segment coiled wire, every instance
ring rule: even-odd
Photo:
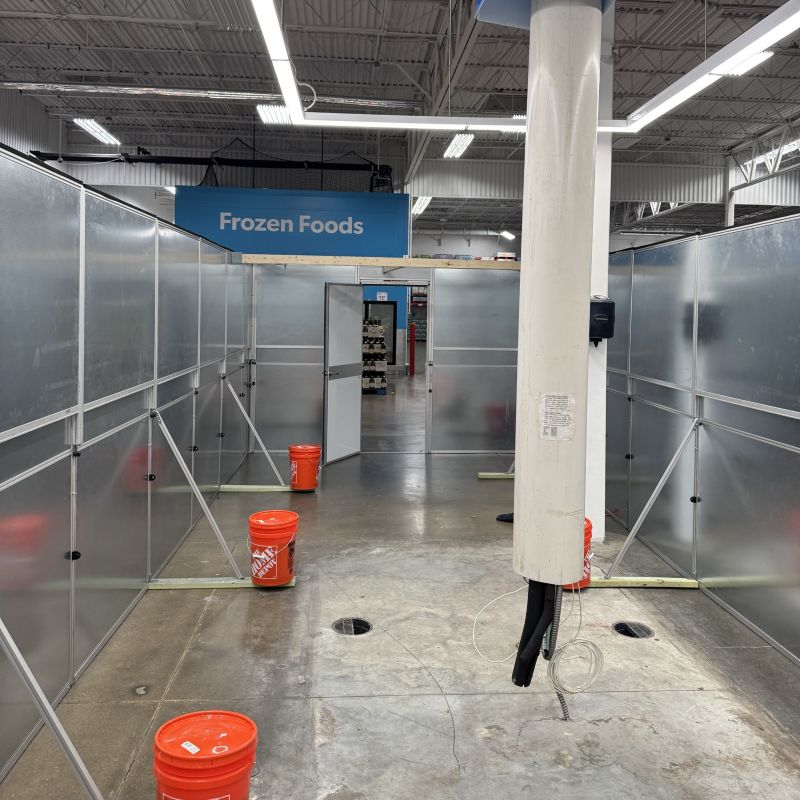
[[[557,694],[561,695],[559,699],[567,719],[568,715],[565,709],[564,693],[573,695],[587,690],[597,679],[602,671],[604,660],[602,652],[594,642],[580,637],[582,626],[582,605],[580,588],[573,592],[570,610],[562,625],[569,619],[573,612],[577,593],[579,618],[577,629],[573,637],[560,647],[556,647],[548,661],[548,677]],[[568,679],[564,674],[564,665],[571,661],[585,661],[587,665],[585,674],[581,675],[578,681]]]

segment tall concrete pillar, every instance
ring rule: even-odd
[[[603,541],[605,537],[606,443],[606,380],[608,341],[602,341],[598,347],[589,347],[588,383],[586,495],[585,514],[593,523],[593,541]],[[595,201],[593,227],[593,251],[591,275],[591,295],[608,295],[609,237],[612,158],[612,134],[598,132],[595,177]],[[604,5],[602,19],[601,54],[598,116],[600,120],[613,118],[613,49],[615,26],[615,0],[608,0]]]
[[[601,0],[532,0],[523,208],[517,401],[513,563],[515,571],[540,583],[561,584],[578,580],[582,576],[583,530],[585,490],[588,338],[601,31]]]

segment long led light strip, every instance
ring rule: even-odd
[[[75,118],[73,122],[102,143],[110,145],[121,145],[121,142],[93,119],[89,118]]]
[[[284,100],[291,121],[295,124],[304,124],[304,113],[292,66],[284,39],[279,17],[273,0],[251,0],[252,6],[257,18]]]
[[[742,74],[770,56],[764,55],[766,50],[800,28],[800,0],[789,0],[780,7],[639,108],[622,121],[599,122],[598,131],[608,133],[636,133],[647,125],[697,94],[724,76]]]

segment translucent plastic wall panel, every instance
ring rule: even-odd
[[[86,219],[85,400],[90,402],[153,379],[155,312],[155,283],[156,225],[155,221],[89,193],[86,198]]]
[[[159,298],[158,321],[158,374],[163,377],[198,364],[198,343],[199,259],[198,240],[168,227],[159,226],[159,251],[158,294]]]
[[[701,433],[700,484],[702,500],[698,508],[698,578],[720,599],[796,656],[800,658],[800,510],[797,488],[800,483],[800,455],[705,425]]]
[[[800,339],[800,220],[794,219],[700,239],[699,331],[698,336],[699,387],[705,391],[800,411],[800,367],[797,344]]]
[[[199,449],[194,453],[194,478],[200,487],[214,487],[208,489],[207,500],[216,493],[219,482],[221,430],[220,425],[220,402],[221,382],[217,382],[200,390],[196,398],[195,446]],[[201,513],[196,504],[195,515]]]
[[[220,475],[222,484],[228,482],[241,463],[243,458],[247,439],[244,418],[235,402],[227,385],[223,383],[222,404],[222,431],[225,435],[221,440]],[[235,391],[241,403],[247,408],[248,402],[244,385],[245,370],[241,369],[229,373],[226,381]]]
[[[634,252],[633,291],[633,307],[631,327],[631,373],[692,388],[693,324],[697,239],[690,240],[650,248]]]
[[[62,420],[14,438],[0,444],[0,483],[20,474],[71,448],[69,436],[69,420]]]
[[[257,302],[257,339],[259,345],[324,345],[324,288],[326,283],[355,283],[355,267],[301,266],[292,265],[287,267],[277,266],[256,266]]]
[[[190,373],[158,385],[158,405],[160,407],[189,393],[192,389],[193,375]]]
[[[324,350],[324,301],[325,283],[355,283],[355,267],[278,266],[256,267],[256,320],[258,345],[255,395],[256,409],[254,421],[269,450],[284,450],[291,443],[322,443],[323,368]]]
[[[704,418],[722,425],[796,447],[800,447],[800,420],[735,405],[721,401],[705,399],[703,409]]]
[[[626,524],[628,523],[629,487],[629,460],[625,458],[629,450],[629,420],[630,404],[626,397],[613,392],[607,392],[606,458],[606,508]]]
[[[690,415],[692,408],[692,396],[690,391],[679,390],[634,379],[633,384],[633,392],[634,396]]]
[[[514,449],[515,425],[516,366],[491,367],[481,366],[435,366],[432,375],[433,422],[431,447],[432,451],[509,451]]]
[[[610,298],[615,301],[615,328],[614,337],[608,341],[608,367],[628,371],[628,359],[632,266],[632,252],[613,253],[609,258],[609,283],[608,294]]]
[[[70,548],[70,458],[66,458],[0,494],[0,614],[48,697],[52,700],[69,682],[70,593],[69,586],[70,566],[64,555]],[[5,764],[40,717],[19,678],[4,657],[0,654],[0,765]]]
[[[510,270],[439,269],[435,271],[434,280],[433,334],[435,347],[486,348],[516,348],[517,342],[519,296],[519,272]]]
[[[4,197],[0,220],[0,281],[0,361],[4,371],[3,387],[0,393],[0,432],[77,404],[79,251],[79,189],[0,154],[0,183]]]
[[[519,272],[507,270],[453,270],[435,270],[432,314],[429,324],[433,341],[433,367],[431,373],[432,404],[431,447],[432,451],[474,451],[513,450],[515,434],[516,364],[519,288]]]
[[[692,421],[690,417],[663,410],[637,400],[633,405],[632,446],[629,525],[635,522],[686,434],[690,429]],[[694,443],[690,442],[639,533],[640,538],[653,546],[686,574],[691,574],[693,566],[693,505],[690,500],[694,493]]]
[[[189,486],[157,425],[154,421],[152,427],[153,446],[152,451],[153,472],[157,479],[151,484],[152,500],[151,523],[151,572],[156,575],[190,526],[192,501]],[[193,435],[192,409],[194,397],[189,397],[160,412],[184,459],[191,466]]]
[[[249,309],[247,285],[247,277],[253,268],[244,266],[236,260],[233,254],[229,254],[229,258],[227,282],[227,351],[231,352],[244,347],[246,340],[246,322],[249,317]]]
[[[84,419],[84,441],[88,441],[149,411],[149,390],[144,390],[103,405],[95,409],[85,412]]]
[[[226,315],[226,283],[227,279],[226,252],[206,242],[201,242],[201,315],[200,338],[200,362],[221,358],[225,355]]]
[[[76,564],[76,588],[75,661],[77,668],[87,659],[144,587],[147,575],[147,528],[148,420],[145,419],[83,450],[78,461],[78,513],[77,546],[82,556]]]
[[[285,450],[290,444],[301,443],[321,444],[323,421],[323,364],[274,364],[257,366],[255,394],[256,400],[256,417],[254,421],[261,437],[269,450]]]

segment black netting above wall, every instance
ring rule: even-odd
[[[211,154],[212,163],[208,168],[200,185],[209,186],[307,190],[319,191],[394,192],[392,166],[373,162],[353,151],[331,158],[312,160],[297,160],[278,158],[247,145],[244,141],[238,139]]]

